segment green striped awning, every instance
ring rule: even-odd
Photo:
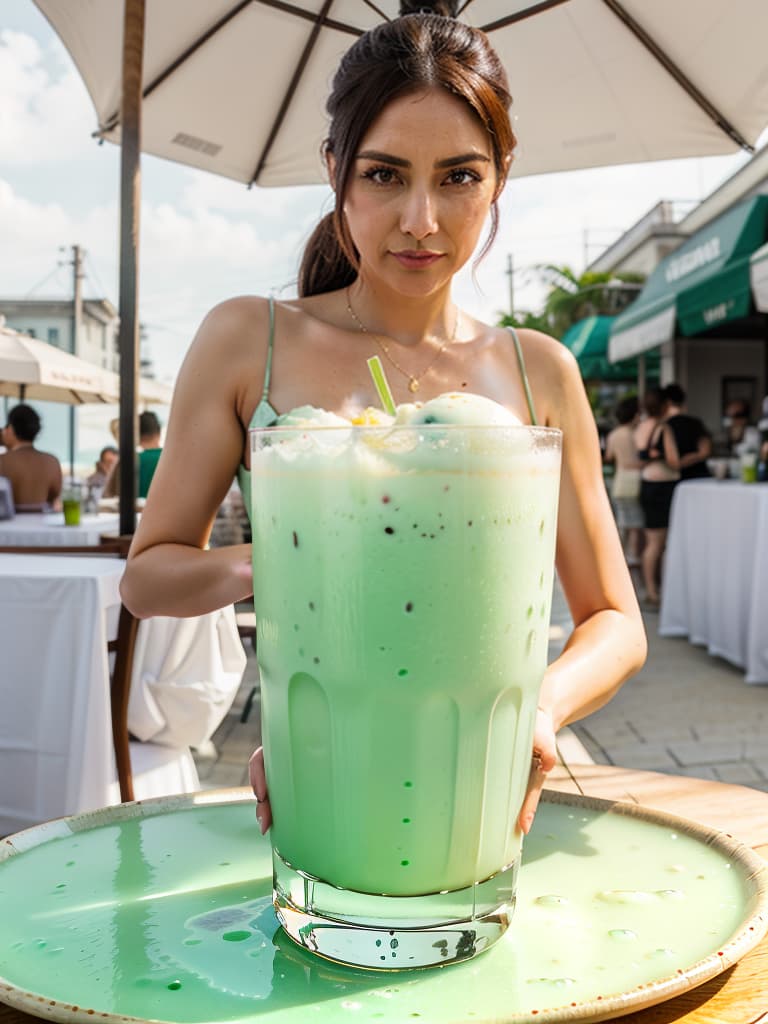
[[[677,335],[695,336],[723,323],[744,318],[752,312],[752,290],[750,276],[750,258],[764,243],[768,234],[768,195],[759,195],[739,203],[686,240],[681,246],[663,260],[651,275],[637,299],[616,318],[611,330],[608,358],[615,363],[658,346]]]
[[[568,347],[576,359],[583,379],[601,381],[635,380],[638,375],[638,359],[634,358],[612,364],[608,359],[608,347],[612,324],[616,318],[611,316],[590,316],[572,325],[562,337],[562,343]],[[654,367],[658,374],[658,353],[652,353],[648,360],[647,370],[653,375]]]

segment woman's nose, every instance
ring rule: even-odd
[[[418,240],[436,233],[438,229],[437,205],[430,191],[426,189],[414,189],[406,196],[400,220],[400,226],[403,233],[409,235]]]

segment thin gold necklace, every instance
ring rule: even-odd
[[[381,337],[377,334],[368,330],[356,314],[351,305],[348,288],[346,293],[347,305],[347,311],[358,326],[361,332],[370,336],[375,340],[388,360],[408,381],[408,388],[411,393],[415,393],[419,390],[421,381],[434,366],[449,344],[454,342],[457,334],[460,312],[457,307],[453,330],[451,336],[443,341],[435,356],[421,373],[414,375],[401,366],[392,355]]]

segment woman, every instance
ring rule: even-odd
[[[629,566],[639,566],[642,547],[643,513],[639,501],[641,479],[640,472],[643,464],[639,459],[635,445],[634,430],[639,418],[639,403],[636,396],[630,396],[621,400],[616,407],[615,414],[618,424],[607,436],[604,457],[605,463],[614,463],[615,468],[610,487],[617,523]]]
[[[635,444],[642,464],[640,500],[644,522],[644,544],[641,559],[642,573],[645,592],[644,605],[647,610],[656,611],[660,604],[660,580],[661,562],[665,546],[671,504],[674,487],[679,478],[679,473],[665,462],[663,450],[660,446],[665,403],[663,392],[661,388],[649,388],[643,399],[644,416],[635,430]]]
[[[272,423],[276,414],[307,403],[344,414],[377,402],[365,360],[376,345],[389,362],[395,401],[428,399],[451,389],[479,393],[501,402],[524,422],[530,422],[524,379],[509,332],[480,322],[457,308],[451,298],[452,277],[471,257],[489,214],[492,240],[497,221],[497,201],[507,177],[515,141],[508,115],[510,100],[504,70],[484,34],[448,17],[420,12],[380,26],[362,36],[342,58],[327,106],[331,121],[324,155],[337,202],[310,239],[301,265],[298,300],[275,303],[273,325],[268,301],[244,296],[220,304],[204,320],[179,376],[164,451],[132,550],[122,588],[124,602],[136,615],[197,615],[247,597],[252,590],[249,546],[204,551],[214,516],[239,466],[248,467],[247,427]],[[574,358],[558,341],[533,331],[520,331],[522,355],[539,422],[563,429],[564,444],[557,566],[576,626],[562,655],[547,671],[538,712],[531,786],[518,821],[527,833],[546,774],[555,765],[555,730],[599,708],[644,661],[646,648],[642,623],[605,492],[595,426]],[[250,761],[262,832],[272,820],[259,750]]]

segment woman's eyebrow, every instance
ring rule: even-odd
[[[467,153],[436,161],[434,165],[436,169],[445,169],[468,163],[481,161],[490,164],[490,156],[476,151]],[[393,166],[408,168],[412,166],[408,160],[378,151],[366,150],[358,153],[356,159],[365,159],[389,164]]]
[[[402,167],[406,168],[411,166],[411,162],[402,158],[378,151],[367,150],[358,153],[356,159],[365,159],[390,164],[394,166]]]
[[[437,161],[434,166],[440,169],[449,168],[473,162],[481,162],[490,163],[490,156],[476,151]]]

